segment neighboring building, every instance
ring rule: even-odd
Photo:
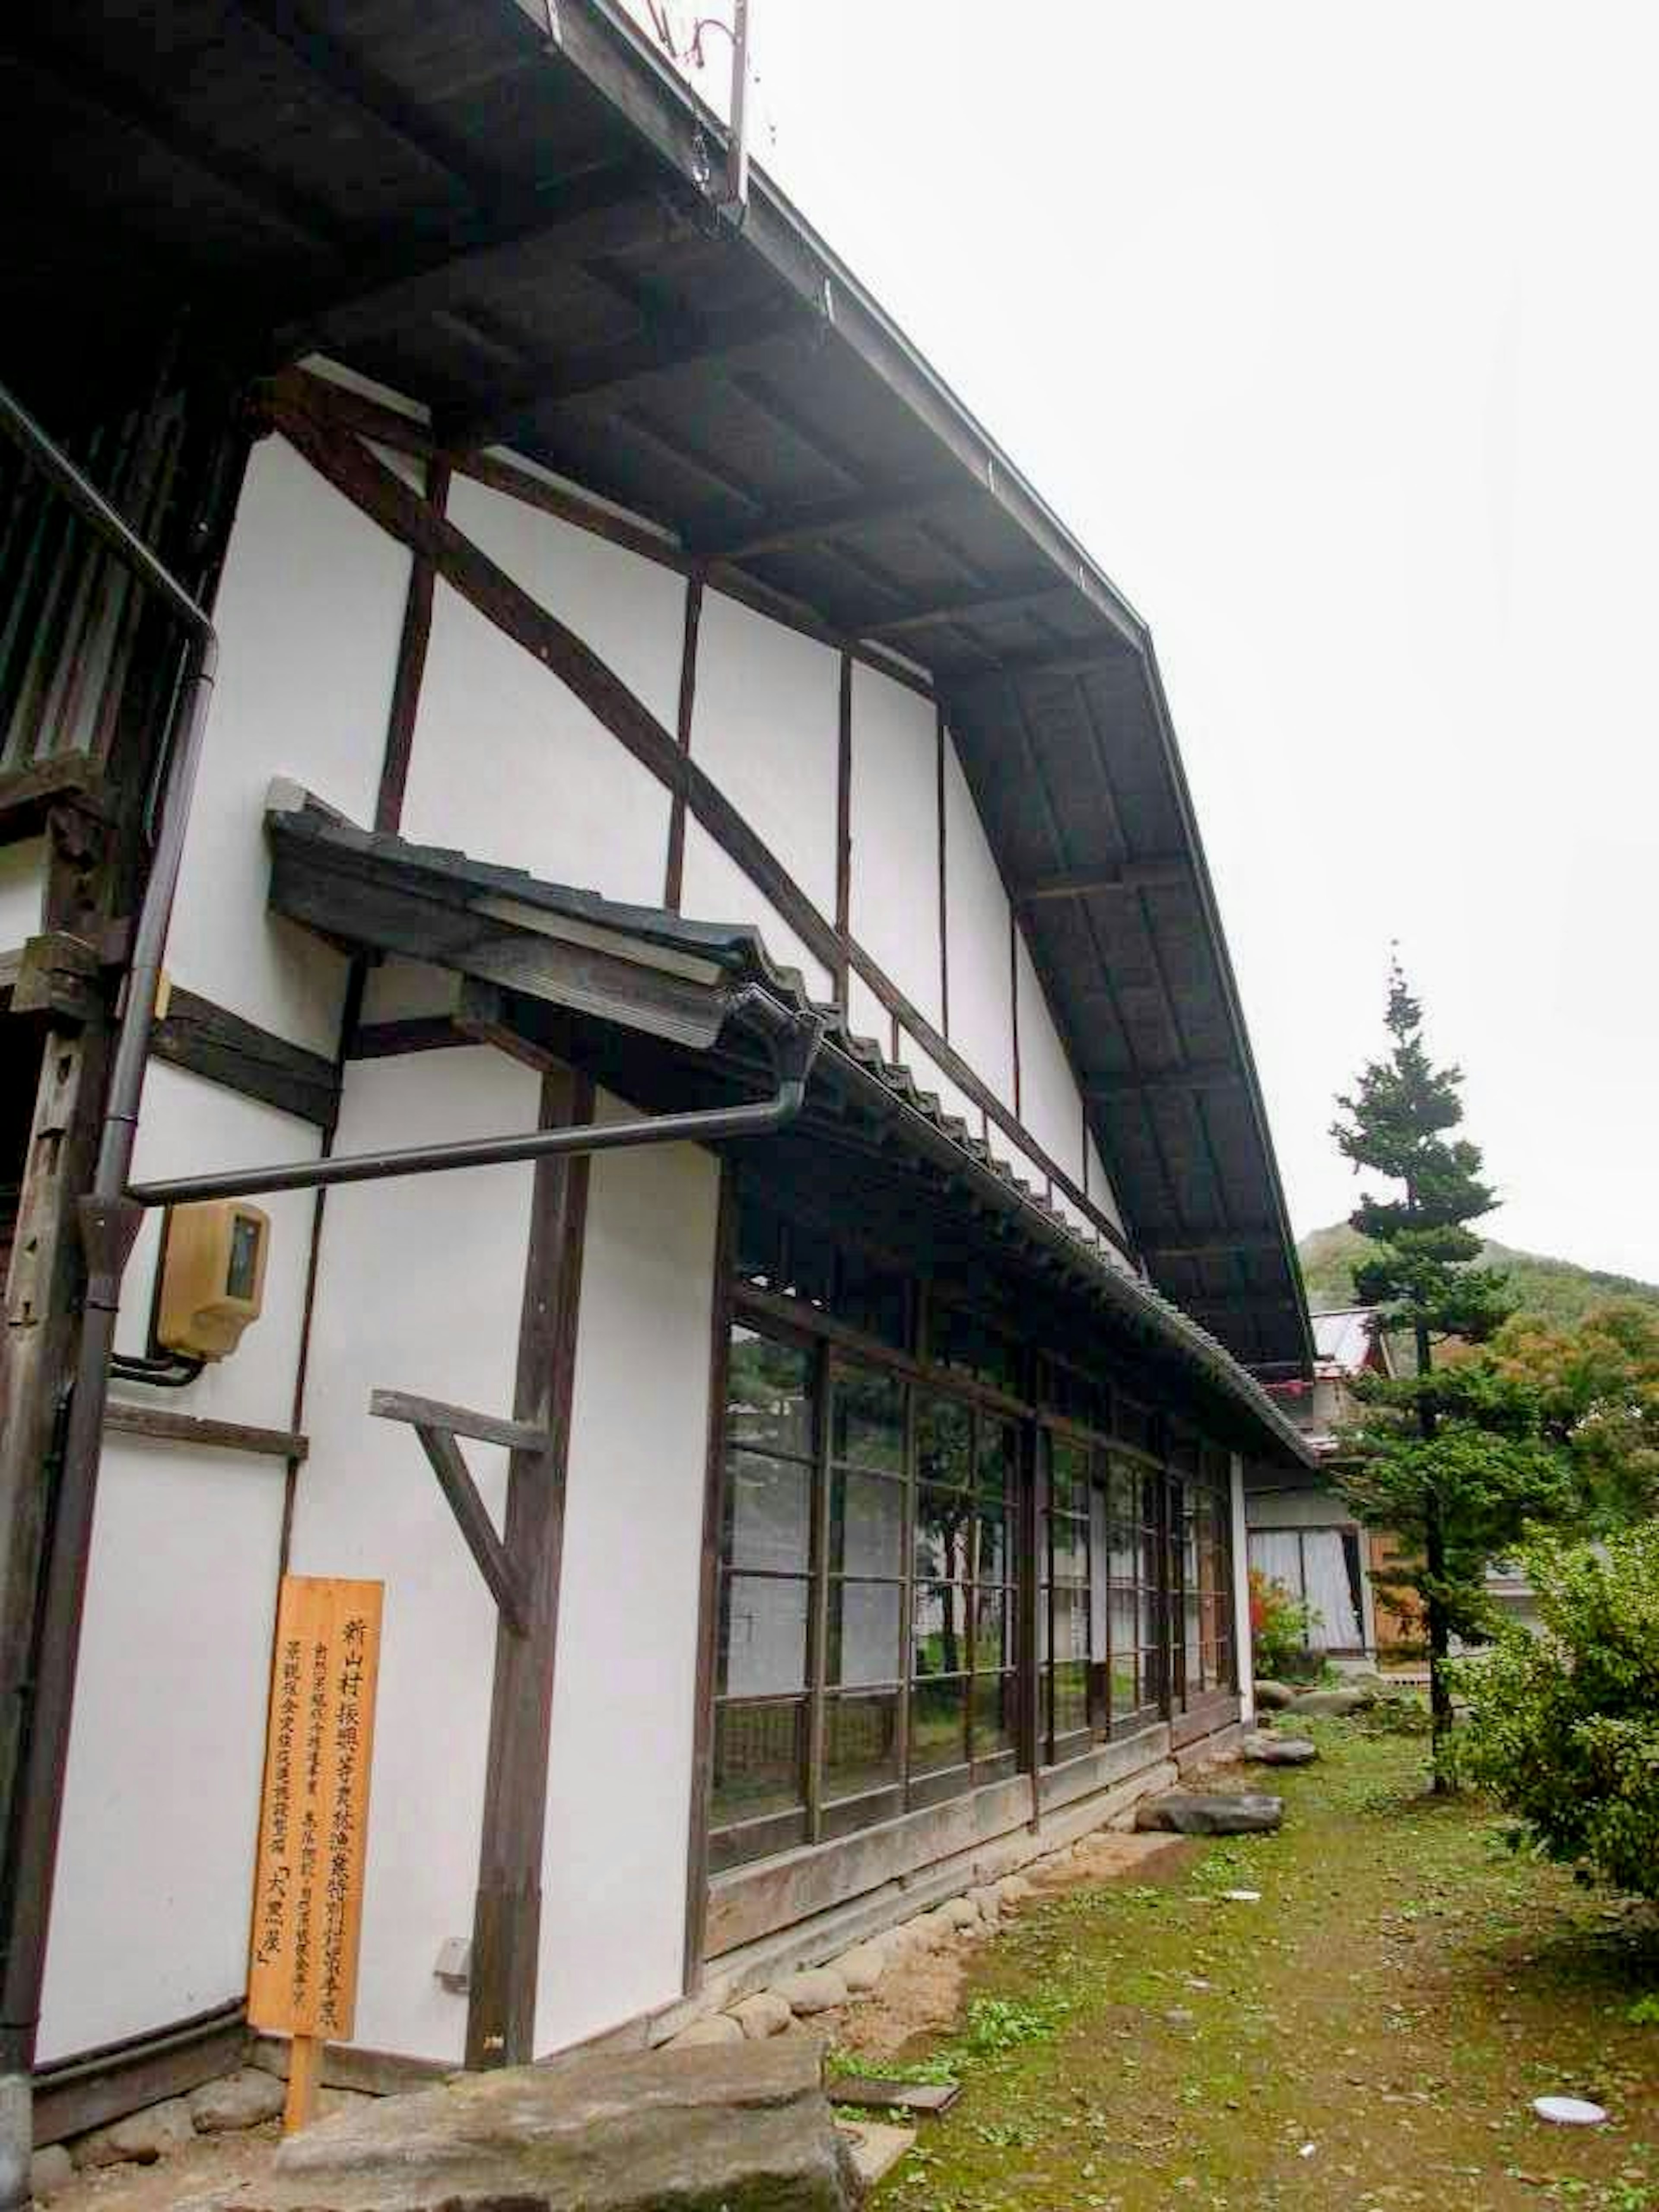
[[[1252,1482],[1246,1497],[1249,1566],[1285,1587],[1313,1611],[1306,1640],[1310,1650],[1337,1656],[1370,1656],[1411,1632],[1373,1585],[1370,1574],[1384,1564],[1383,1540],[1368,1535],[1336,1493],[1305,1471],[1287,1470]],[[1311,1378],[1295,1378],[1270,1384],[1273,1394],[1307,1441],[1317,1468],[1328,1466],[1340,1449],[1340,1431],[1358,1409],[1352,1382],[1362,1372],[1393,1373],[1387,1337],[1374,1332],[1372,1310],[1355,1307],[1311,1315],[1316,1355]]]
[[[762,178],[739,226],[706,197],[708,121],[637,35],[593,0],[430,0],[417,14],[239,1],[204,18],[83,3],[15,29],[12,301],[3,375],[213,610],[222,653],[173,916],[133,1170],[143,1196],[173,1179],[301,1163],[271,1194],[263,1316],[218,1364],[170,1376],[152,1332],[163,1208],[151,1203],[125,1279],[102,1465],[62,1424],[86,1283],[76,1237],[137,896],[159,827],[182,635],[3,441],[8,526],[0,550],[1,1212],[14,1236],[0,1456],[9,1833],[5,2061],[40,2069],[43,2140],[222,2063],[240,2019],[276,1582],[283,1571],[383,1577],[387,1588],[356,2043],[440,2069],[665,2033],[692,2002],[862,1933],[1106,1817],[1249,1711],[1241,1501],[1316,1455],[1256,1377],[1309,1373],[1308,1326],[1260,1091],[1150,641],[1138,617],[846,270]],[[688,1114],[694,1140],[307,1188],[320,1160]],[[477,1484],[471,1556],[408,1419],[371,1415],[373,1390],[414,1394]],[[70,1516],[45,1505],[97,1476],[55,1882],[46,1887],[82,1580]],[[441,1946],[472,1936],[471,1989],[434,1973]],[[717,1117],[777,1100],[765,1133]]]

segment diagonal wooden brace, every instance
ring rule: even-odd
[[[403,1394],[377,1390],[371,1395],[369,1413],[376,1417],[405,1421],[413,1427],[463,1536],[509,1631],[520,1638],[528,1632],[529,1601],[523,1575],[502,1544],[455,1439],[458,1431],[526,1449],[545,1449],[546,1437],[527,1426]]]

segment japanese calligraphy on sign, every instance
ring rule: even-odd
[[[252,1918],[247,2011],[251,2026],[331,2042],[349,2038],[353,2026],[383,1591],[381,1583],[288,1576],[281,1584]]]

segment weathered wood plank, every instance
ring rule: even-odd
[[[309,1441],[304,1434],[179,1413],[159,1407],[112,1400],[107,1402],[104,1425],[106,1431],[208,1448],[226,1449],[301,1463],[308,1456]]]
[[[156,1057],[328,1130],[337,1118],[340,1087],[338,1073],[332,1060],[294,1044],[191,991],[176,988],[171,993],[167,1013],[152,1031],[152,1049]]]
[[[501,1617],[521,1637],[527,1625],[527,1601],[521,1580],[509,1559],[453,1437],[447,1429],[416,1423],[414,1429],[464,1539],[495,1602]]]
[[[518,1449],[539,1450],[544,1447],[544,1434],[531,1424],[482,1413],[409,1393],[378,1389],[372,1390],[368,1411],[373,1417],[442,1429],[453,1435]]]

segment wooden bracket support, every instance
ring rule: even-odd
[[[413,1427],[464,1539],[496,1604],[504,1626],[517,1637],[527,1634],[531,1607],[525,1577],[501,1540],[456,1441],[457,1435],[538,1454],[549,1449],[549,1437],[535,1426],[398,1392],[376,1389],[370,1394],[369,1412],[374,1417],[404,1422]]]

